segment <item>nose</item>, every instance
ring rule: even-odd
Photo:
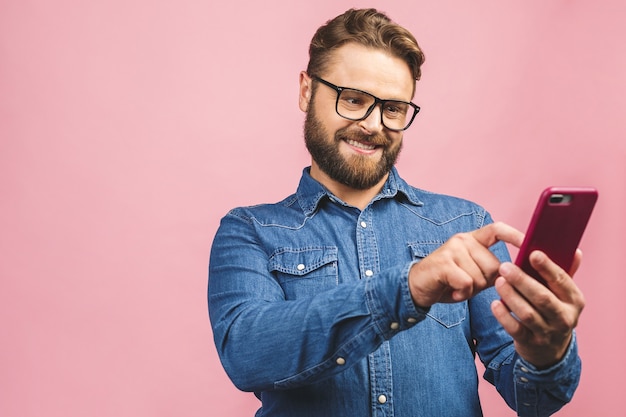
[[[383,130],[382,117],[382,108],[380,103],[377,103],[368,116],[364,119],[358,122],[359,126],[368,134],[373,134],[381,132]]]

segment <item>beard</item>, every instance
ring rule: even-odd
[[[402,141],[392,147],[392,142],[383,132],[372,135],[367,135],[360,132],[349,131],[348,127],[337,130],[330,141],[328,132],[316,115],[312,101],[304,122],[304,137],[306,146],[313,159],[324,173],[334,180],[351,188],[362,190],[371,188],[380,182],[391,170],[395,164],[402,148]],[[341,142],[350,139],[360,142],[383,147],[382,155],[378,161],[366,155],[352,155],[346,159],[340,152],[339,147]]]

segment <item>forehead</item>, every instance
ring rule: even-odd
[[[337,85],[363,90],[385,99],[396,99],[408,101],[412,98],[415,85],[409,66],[405,61],[382,49],[362,46],[354,43],[348,43],[333,51],[324,75],[329,81]]]

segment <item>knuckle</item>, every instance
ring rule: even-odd
[[[571,279],[568,274],[564,271],[562,269],[558,268],[555,272],[555,282],[560,285]]]
[[[533,302],[540,310],[544,310],[548,308],[551,304],[553,301],[553,296],[549,293],[545,292],[541,292],[541,293],[536,294],[533,300]]]
[[[567,327],[568,329],[572,329],[574,328],[578,325],[578,321],[580,316],[580,311],[573,311],[567,321]]]
[[[523,323],[528,326],[532,326],[536,321],[535,315],[534,314],[532,310],[528,309],[524,309],[516,313],[517,316],[519,320]]]
[[[565,311],[557,317],[560,317],[552,323],[553,328],[561,332],[568,332],[577,326],[578,320],[579,315],[572,311]]]
[[[472,278],[465,274],[460,274],[456,273],[458,274],[453,274],[450,283],[452,287],[459,290],[464,289],[471,288],[473,284]]]
[[[458,233],[454,235],[450,238],[451,242],[456,245],[463,245],[467,242],[469,238],[469,234],[465,233]]]
[[[586,300],[582,292],[581,291],[577,289],[578,290],[574,291],[571,297],[572,303],[578,310],[579,312],[583,310],[586,305]]]
[[[504,227],[505,223],[501,221],[498,220],[493,223],[493,227],[497,229]]]

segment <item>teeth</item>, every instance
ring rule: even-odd
[[[350,139],[347,139],[346,142],[352,146],[356,147],[360,149],[367,150],[373,150],[377,147],[374,145],[367,145],[360,142],[355,141]]]

